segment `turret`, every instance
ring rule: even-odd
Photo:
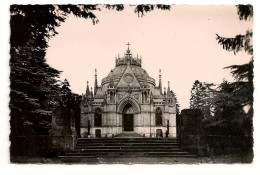
[[[91,97],[93,97],[93,88],[91,86]]]
[[[169,97],[170,93],[170,82],[168,80],[168,83],[167,94]]]
[[[162,86],[161,73],[161,69],[159,69],[159,82],[160,94],[162,94]]]
[[[89,82],[87,81],[86,96],[89,96],[90,94],[89,86]]]
[[[97,69],[95,67],[95,78],[94,91],[94,95],[96,95],[97,87],[98,87],[97,82]]]

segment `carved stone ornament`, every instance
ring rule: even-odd
[[[134,94],[134,98],[138,100],[139,99],[139,95],[138,94]]]
[[[119,100],[125,97],[124,96],[123,94],[122,94],[118,94],[118,98]]]
[[[130,73],[126,73],[123,78],[123,80],[127,83],[131,83],[132,82],[134,78],[132,74]]]

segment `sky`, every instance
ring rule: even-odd
[[[79,94],[85,93],[87,80],[92,88],[94,84],[94,70],[97,69],[98,83],[101,84],[101,79],[107,76],[111,69],[115,68],[115,56],[118,55],[122,56],[126,50],[128,41],[131,44],[130,49],[134,55],[142,56],[142,66],[151,77],[155,79],[157,86],[158,82],[159,69],[162,69],[162,81],[163,87],[167,87],[168,81],[172,90],[176,93],[181,109],[189,108],[190,91],[195,80],[219,84],[225,79],[229,81],[234,81],[228,69],[222,68],[235,64],[243,64],[248,62],[251,57],[243,51],[235,55],[231,52],[224,51],[222,46],[217,43],[216,34],[225,37],[233,37],[239,34],[245,34],[245,31],[252,28],[252,21],[240,21],[238,17],[236,7],[228,5],[222,6],[176,5],[172,7],[170,11],[155,10],[146,14],[142,17],[138,17],[138,14],[134,13],[134,8],[127,5],[123,11],[109,10],[101,8],[101,11],[94,11],[100,23],[94,25],[90,19],[77,18],[72,15],[68,17],[64,23],[56,29],[59,34],[52,38],[49,42],[49,46],[46,57],[48,63],[53,67],[64,72],[60,75],[62,80],[66,78],[70,83],[72,91]]]

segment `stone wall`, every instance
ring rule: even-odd
[[[198,156],[213,156],[229,154],[245,154],[253,152],[253,137],[244,135],[211,135],[204,130],[202,123],[202,115],[200,110],[196,109],[186,109],[181,111],[181,117],[179,122],[180,124],[180,130],[178,135],[178,139],[181,146],[183,150],[188,151]]]
[[[205,141],[204,137],[201,137],[201,124],[203,116],[202,115],[201,111],[198,109],[185,109],[181,111],[180,120],[181,125],[180,126],[180,131],[178,137],[179,142],[182,148],[183,149],[199,156],[200,156],[204,155],[205,151]]]
[[[188,133],[191,134],[197,134],[200,130],[203,117],[202,114],[201,110],[197,109],[185,109],[181,111],[182,120],[182,124],[181,128],[182,132]]]
[[[73,111],[69,109],[54,109],[52,113],[52,128],[49,133],[49,145],[50,149],[59,151],[60,152],[74,149],[77,139],[77,135],[75,127],[75,116]]]

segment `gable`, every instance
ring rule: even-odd
[[[127,67],[124,72],[117,86],[118,87],[128,87],[128,85],[131,87],[140,87],[140,85],[136,77],[131,69],[131,66],[129,65],[127,65]]]

